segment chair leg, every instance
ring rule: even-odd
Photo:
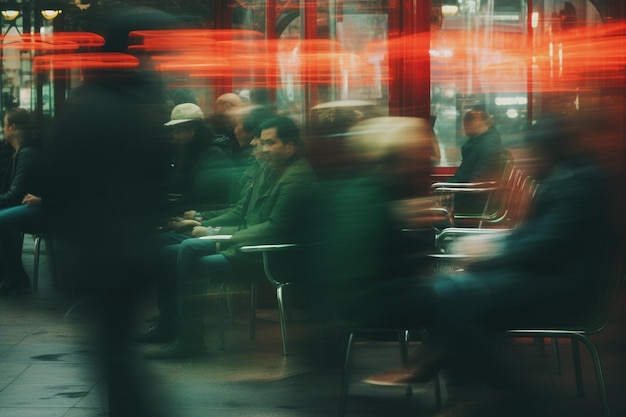
[[[281,329],[281,333],[283,348],[284,356],[288,356],[287,331],[287,324],[286,309],[283,291],[285,287],[284,285],[279,285],[276,289],[276,293],[278,304]]]
[[[577,396],[582,397],[584,396],[584,388],[583,381],[581,364],[580,355],[580,351],[578,343],[575,339],[571,339],[571,343],[573,360],[577,391]]]
[[[435,376],[434,381],[434,389],[435,409],[437,410],[441,409],[442,405],[441,386],[440,377],[438,372]]]
[[[39,267],[40,259],[41,241],[41,237],[35,234],[34,239],[34,259],[32,285],[33,290],[38,290]]]
[[[219,332],[218,349],[223,351],[225,344],[225,334],[226,326],[225,309],[229,309],[230,302],[229,298],[230,298],[228,285],[225,283],[220,283],[218,290],[218,310]]]
[[[406,364],[408,360],[408,346],[410,337],[410,333],[408,329],[398,331],[398,337],[400,349],[401,361],[402,364]],[[412,396],[412,387],[409,383],[405,388],[405,392],[407,396]]]
[[[596,347],[590,339],[585,335],[579,334],[575,334],[575,337],[587,347],[592,357],[596,376],[602,408],[602,417],[609,417],[610,414],[605,382],[599,353]]]
[[[225,285],[225,290],[224,295],[226,306],[226,310],[228,317],[229,324],[233,325],[234,323],[234,317],[232,308],[231,297],[231,288],[227,285]]]
[[[561,372],[560,357],[560,353],[558,343],[558,338],[552,336],[551,341],[553,355],[553,359],[554,373],[557,375],[561,375],[562,371]]]
[[[46,250],[46,254],[47,258],[52,282],[56,285],[58,283],[57,279],[58,279],[55,249],[53,239],[49,237],[44,238],[44,242]]]
[[[347,342],[343,371],[341,381],[341,390],[340,394],[338,416],[342,417],[345,415],[350,378],[350,372],[352,357],[352,348],[354,337],[354,331],[350,331]]]

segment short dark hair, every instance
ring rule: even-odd
[[[296,124],[291,118],[284,116],[277,116],[279,117],[274,117],[263,122],[260,126],[260,130],[263,130],[272,128],[276,128],[277,137],[285,144],[292,141],[296,146],[301,147],[303,144],[300,134],[300,130]]]
[[[490,116],[486,110],[483,106],[476,106],[476,107],[469,109],[465,114],[463,118],[463,123],[467,123],[475,120],[488,121],[490,120]]]
[[[260,132],[259,129],[263,122],[267,120],[276,116],[269,108],[263,106],[261,107],[256,107],[252,109],[243,117],[242,122],[242,126],[245,131],[251,133],[255,134]]]
[[[31,117],[30,112],[22,108],[14,107],[10,108],[6,111],[7,121],[8,125],[15,125],[16,129],[22,131],[29,129],[31,126]]]

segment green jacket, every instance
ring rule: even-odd
[[[236,206],[226,213],[219,216],[202,222],[203,226],[222,227],[220,234],[232,234],[231,246],[221,252],[232,261],[250,259],[249,255],[243,254],[237,250],[239,247],[256,244],[304,242],[310,235],[311,215],[313,215],[314,205],[317,201],[318,184],[313,169],[304,157],[296,157],[280,170],[273,170],[264,165],[252,179],[247,192]]]

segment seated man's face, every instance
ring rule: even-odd
[[[256,136],[254,136],[249,145],[251,146],[253,150],[252,153],[257,162],[260,164],[266,161],[265,157],[262,150],[262,146],[260,144],[260,138]]]
[[[243,121],[240,117],[235,125],[234,132],[235,136],[241,148],[248,146],[253,137],[252,133],[246,132],[243,126]]]
[[[467,121],[463,123],[464,131],[466,136],[471,137],[475,136],[481,133],[485,130],[484,122],[478,119],[472,119],[474,120]]]
[[[175,126],[173,129],[173,135],[176,142],[181,145],[184,145],[188,143],[193,139],[195,132],[194,128],[186,124],[182,124],[182,126]]]
[[[260,144],[262,151],[264,157],[267,161],[268,166],[275,168],[285,165],[287,161],[296,151],[296,145],[292,142],[288,142],[285,144],[277,135],[277,128],[270,128],[261,130]]]
[[[471,137],[476,136],[488,130],[490,125],[488,117],[483,113],[476,111],[471,111],[465,116],[474,116],[467,120],[464,117],[463,124],[464,132],[466,136]]]

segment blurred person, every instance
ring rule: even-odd
[[[257,87],[250,90],[250,105],[256,105],[268,107],[272,109],[272,111],[276,112],[276,106],[273,104],[269,89],[267,88]]]
[[[236,144],[234,144],[232,156],[234,164],[237,170],[245,170],[252,160],[252,150],[251,141],[256,131],[262,122],[277,115],[267,107],[254,105],[241,108],[233,113],[236,122],[234,132],[236,139]]]
[[[197,100],[195,95],[192,90],[181,88],[177,88],[172,92],[171,97],[172,102],[174,106],[185,103],[191,103],[197,105]]]
[[[255,172],[259,165],[260,161],[259,157],[255,157],[255,147],[258,146],[258,138],[260,135],[260,126],[263,122],[277,115],[268,108],[260,106],[247,106],[236,111],[236,123],[234,131],[237,143],[233,148],[232,158],[233,162],[233,181],[229,196],[229,205],[231,206],[237,203],[250,177],[250,172]],[[204,218],[215,217],[216,212]]]
[[[408,199],[428,196],[430,172],[431,130],[428,122],[422,119],[406,117],[377,117],[356,123],[346,134],[343,153],[345,157],[342,172],[336,171],[332,178],[325,181],[322,233],[327,244],[321,247],[319,270],[315,274],[321,281],[316,287],[321,292],[316,297],[323,305],[318,309],[322,313],[333,311],[343,320],[362,323],[376,323],[402,318],[407,310],[411,320],[417,320],[413,308],[416,303],[399,304],[397,298],[417,285],[414,277],[420,267],[420,259],[424,250],[429,249],[429,244],[424,242],[424,235],[403,232],[408,217],[397,208]],[[426,230],[426,242],[434,236],[432,230]],[[415,187],[416,179],[422,186]]]
[[[157,277],[157,305],[159,313],[155,321],[149,325],[147,329],[135,339],[136,342],[149,343],[170,341],[176,337],[176,281],[171,277],[175,275],[175,259],[166,259],[158,255],[154,257],[161,260],[155,262],[156,267],[153,275]],[[182,216],[170,219],[167,225],[167,231],[154,237],[156,247],[161,248],[165,246],[178,244],[188,239],[192,238],[191,234],[193,227],[206,225],[214,218],[231,211],[234,207],[222,208],[224,209],[203,211],[194,209],[185,211]],[[256,134],[252,139],[250,144],[253,160],[249,162],[247,168],[236,182],[239,186],[239,199],[234,206],[237,210],[243,210],[248,198],[248,193],[252,182],[261,168],[265,161],[259,142],[260,131],[257,126]]]
[[[212,114],[207,117],[207,121],[211,126],[217,135],[228,139],[232,147],[231,152],[237,149],[237,140],[234,131],[236,121],[233,113],[242,107],[244,107],[244,104],[239,96],[234,93],[224,93],[216,98],[213,104]]]
[[[3,137],[0,143],[0,178],[4,178],[4,176],[8,169],[13,156],[14,150],[10,143]],[[4,120],[4,115],[2,115],[2,120]]]
[[[216,114],[227,114],[232,111],[245,105],[237,94],[233,93],[226,93],[217,97],[214,106],[214,110]]]
[[[260,132],[260,124],[276,115],[264,107],[249,107],[251,108],[238,110],[238,119],[235,131],[240,148],[239,152],[233,157],[234,161],[233,178],[228,207],[207,210],[191,209],[184,212],[182,216],[170,219],[166,229],[181,233],[193,226],[200,226],[200,220],[212,218],[229,210],[241,200],[252,176],[254,175],[263,161],[263,157],[258,145]],[[180,237],[181,242],[188,234]]]
[[[247,105],[251,104],[250,101],[250,90],[248,89],[242,89],[238,94],[244,106]]]
[[[175,200],[177,207],[195,205],[226,205],[232,181],[232,162],[223,145],[218,143],[219,139],[205,121],[203,112],[198,106],[192,103],[182,103],[172,109],[171,120],[164,124],[173,133],[175,150],[171,165],[172,169],[170,177],[170,193],[176,196]]]
[[[431,158],[431,163],[434,165],[439,164],[441,157],[441,152],[440,145],[434,130],[435,125],[437,116],[431,114],[430,119],[430,124],[433,131],[432,139]]]
[[[563,8],[559,12],[558,16],[560,21],[561,29],[564,30],[568,30],[576,28],[578,23],[577,12],[575,7],[572,2],[566,0],[563,4]]]
[[[205,355],[203,305],[206,301],[204,297],[208,283],[221,282],[236,283],[242,279],[249,282],[252,276],[265,281],[261,257],[239,252],[238,248],[246,245],[266,243],[301,242],[311,238],[309,233],[316,197],[317,183],[314,172],[304,156],[304,145],[296,125],[289,117],[274,117],[262,123],[259,141],[265,163],[252,179],[245,196],[237,206],[222,215],[202,222],[202,226],[195,226],[192,233],[194,237],[209,236],[213,234],[233,234],[228,247],[218,252],[215,242],[209,239],[188,239],[179,244],[164,248],[164,257],[175,259],[176,273],[169,278],[175,280],[177,301],[177,336],[174,341],[158,350],[146,352],[145,357],[149,359],[162,359]]]
[[[44,221],[43,213],[39,208],[22,206],[23,200],[28,193],[40,194],[45,193],[50,173],[48,163],[33,134],[33,127],[30,113],[24,109],[15,107],[7,110],[3,120],[3,130],[6,143],[10,145],[13,152],[0,187],[0,261],[3,268],[2,275],[3,279],[0,285],[0,295],[7,295],[27,292],[31,286],[29,278],[22,264],[22,258],[23,232],[32,232],[43,227]]]
[[[42,200],[42,206],[49,212],[51,235],[55,243],[55,256],[62,285],[77,303],[78,311],[90,319],[94,335],[89,334],[88,342],[94,343],[98,368],[106,384],[108,415],[112,417],[158,416],[164,408],[162,398],[153,392],[155,379],[134,360],[130,345],[130,334],[137,297],[151,279],[148,272],[152,262],[149,237],[167,211],[167,179],[169,172],[170,141],[162,125],[153,123],[165,102],[164,90],[157,78],[146,72],[114,70],[86,72],[84,83],[73,91],[61,116],[55,120],[53,135],[48,151],[52,162],[52,189]],[[89,233],[82,225],[97,224]]]
[[[544,317],[571,319],[577,317],[596,284],[598,262],[612,240],[602,211],[608,209],[606,175],[589,156],[582,152],[574,129],[558,117],[550,117],[534,125],[527,137],[528,147],[536,159],[534,175],[541,181],[532,214],[522,226],[499,239],[474,237],[457,242],[455,251],[483,257],[466,265],[464,273],[435,277],[431,283],[417,289],[411,294],[399,294],[395,301],[400,304],[422,303],[426,310],[422,313],[428,336],[406,367],[370,377],[367,382],[386,385],[427,382],[442,368],[456,381],[468,381],[458,397],[452,393],[448,404],[437,416],[465,416],[540,415],[540,410],[533,410],[531,387],[514,377],[502,355],[499,339],[505,330],[530,323],[542,323]]]

